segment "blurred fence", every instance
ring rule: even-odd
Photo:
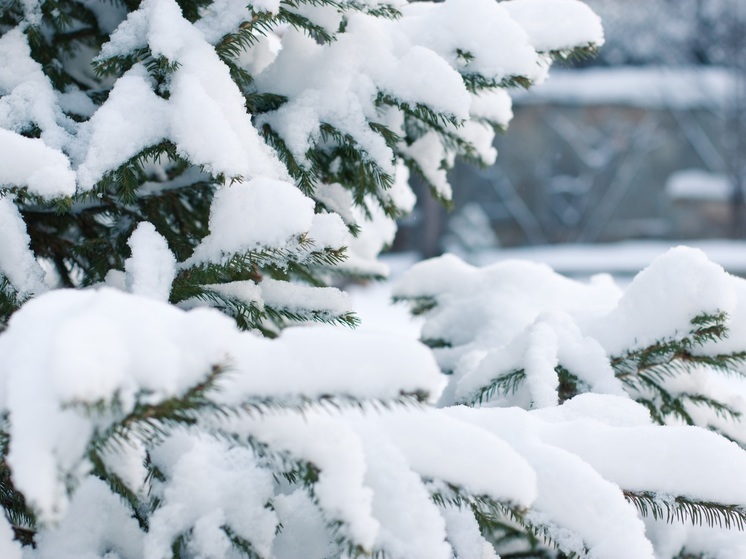
[[[682,70],[641,68],[587,70],[556,73],[547,84],[516,99],[515,116],[508,133],[497,137],[498,164],[485,169],[459,163],[452,173],[455,208],[448,216],[430,201],[420,205],[414,217],[403,223],[400,244],[432,255],[451,243],[461,244],[465,250],[491,244],[515,245],[569,242],[599,242],[633,238],[705,238],[734,236],[739,230],[736,188],[712,187],[727,180],[734,162],[729,161],[727,141],[735,79],[728,71],[706,68]],[[701,177],[699,188],[695,183],[683,191],[673,180],[684,171],[698,171],[689,175],[689,184]]]

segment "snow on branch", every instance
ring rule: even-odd
[[[729,275],[698,251],[680,247],[660,256],[622,291],[608,277],[596,276],[589,282],[570,280],[541,265],[512,260],[477,269],[450,255],[426,261],[410,270],[395,289],[395,298],[413,303],[413,311],[425,318],[422,335],[450,380],[439,403],[447,412],[492,430],[517,448],[537,474],[539,492],[527,519],[549,531],[551,542],[566,552],[615,557],[635,539],[641,547],[630,557],[650,554],[649,539],[657,546],[665,546],[667,530],[659,525],[650,535],[641,534],[641,524],[601,554],[622,517],[626,499],[650,522],[693,523],[712,529],[742,530],[745,518],[737,477],[741,475],[746,437],[743,428],[744,376],[745,280]],[[607,499],[603,506],[568,507],[567,502],[581,503],[595,475],[599,485],[588,497]],[[621,508],[609,518],[609,528],[599,528],[613,503]],[[514,525],[502,518],[498,532],[508,537]],[[532,548],[530,530],[524,536],[525,545]],[[583,518],[582,510],[593,510],[592,518]],[[716,548],[700,542],[702,550]],[[571,495],[560,497],[566,487]],[[589,466],[593,471],[577,475]],[[452,405],[462,403],[476,408]]]
[[[608,280],[581,285],[541,267],[515,263],[478,270],[449,257],[415,267],[399,290],[427,320],[422,334],[431,346],[331,327],[289,327],[316,321],[349,326],[358,323],[338,278],[383,276],[376,254],[394,239],[395,221],[415,206],[407,173],[418,172],[444,203],[452,196],[447,174],[457,158],[488,164],[494,161],[493,134],[511,121],[510,88],[544,81],[552,58],[590,52],[604,41],[597,17],[575,0],[448,0],[441,2],[307,0],[88,2],[4,2],[0,13],[0,123],[3,228],[0,237],[0,504],[0,555],[14,559],[246,557],[270,559],[377,557],[416,559],[495,558],[508,538],[518,553],[542,554],[545,539],[563,553],[618,559],[652,558],[657,551],[631,500],[682,519],[739,526],[746,495],[739,485],[746,454],[723,437],[686,423],[708,426],[739,442],[743,402],[731,394],[742,378],[743,286],[694,252],[677,250],[643,273],[624,294]]]

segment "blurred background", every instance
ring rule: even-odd
[[[484,169],[459,164],[450,175],[454,190],[454,210],[447,212],[415,185],[421,200],[413,215],[401,223],[394,249],[429,257],[448,251],[480,264],[515,255],[546,261],[565,273],[643,267],[654,254],[673,244],[700,245],[732,272],[746,272],[746,115],[746,0],[583,0],[603,18],[607,41],[596,58],[553,67],[549,80],[527,92],[514,92],[514,119],[507,133],[497,136],[498,164]]]

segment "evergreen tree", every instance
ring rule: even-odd
[[[492,557],[506,518],[518,532],[551,539],[563,552],[605,557],[652,557],[652,547],[626,495],[658,512],[655,490],[690,499],[664,506],[740,526],[746,497],[736,488],[746,455],[714,434],[644,425],[647,440],[667,445],[680,454],[693,445],[706,456],[702,465],[720,482],[713,488],[683,473],[663,483],[675,458],[657,454],[649,462],[652,477],[624,485],[625,494],[589,466],[588,449],[561,443],[574,426],[558,425],[554,444],[534,440],[551,422],[525,412],[431,407],[446,383],[427,349],[404,341],[325,328],[284,328],[307,321],[354,325],[345,295],[331,285],[340,276],[374,277],[385,273],[374,257],[393,235],[393,219],[412,207],[406,169],[420,173],[443,201],[451,195],[445,172],[456,156],[488,164],[495,158],[491,134],[510,120],[509,86],[528,86],[545,77],[551,59],[592,52],[603,39],[598,19],[575,0],[449,0],[439,4],[345,0],[258,0],[247,5],[235,0],[9,0],[0,4],[0,271],[1,275],[0,400],[3,424],[0,451],[0,556],[7,559],[257,557],[281,559],[374,556],[414,559]],[[550,482],[553,470],[563,471],[591,509],[567,515],[568,497]],[[643,456],[647,448],[630,446],[602,421],[593,433]],[[566,408],[581,413],[589,400],[571,398]]]

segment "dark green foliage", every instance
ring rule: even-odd
[[[94,447],[89,449],[87,457],[91,466],[91,474],[106,482],[111,491],[120,497],[124,502],[128,503],[132,511],[132,515],[137,521],[141,529],[145,531],[149,530],[149,518],[147,513],[152,511],[153,508],[152,503],[142,503],[139,497],[127,485],[122,479],[108,468],[101,456],[98,448]]]
[[[36,528],[36,520],[33,511],[27,506],[24,496],[15,489],[11,477],[11,473],[6,460],[8,451],[9,437],[7,433],[7,419],[2,420],[3,427],[0,431],[0,506],[14,531],[16,539],[26,545],[32,543]]]
[[[127,240],[139,222],[150,221],[168,242],[177,259],[184,259],[189,256],[201,238],[208,233],[207,225],[210,203],[215,187],[214,182],[204,175],[194,175],[194,179],[171,189],[168,183],[160,183],[159,188],[139,195],[136,191],[149,180],[142,167],[145,156],[135,158],[99,182],[97,192],[63,212],[38,204],[21,205],[21,212],[27,225],[32,250],[40,257],[49,260],[65,286],[88,285],[102,281],[110,269],[122,269],[129,254]],[[171,179],[176,183],[181,178],[189,178],[183,163],[174,168]]]
[[[300,278],[310,285],[320,287],[324,285],[317,277],[332,271],[334,266],[344,260],[344,252],[332,249],[315,250],[311,241],[305,237],[297,239],[299,250],[271,249],[251,251],[227,257],[222,264],[198,264],[182,269],[174,280],[171,295],[171,302],[178,303],[197,300],[208,303],[236,319],[238,325],[243,329],[258,329],[266,335],[274,337],[284,327],[291,323],[314,321],[355,326],[359,321],[353,313],[334,314],[324,309],[309,309],[303,312],[299,309],[281,308],[263,305],[221,292],[218,286],[234,282],[249,281],[259,284],[264,276],[282,280]]]
[[[6,278],[0,278],[0,332],[4,330],[10,317],[21,305],[23,301],[19,299],[18,295]]]
[[[351,135],[344,132],[327,123],[322,123],[320,130],[322,143],[329,147],[324,149],[317,157],[323,164],[329,180],[350,186],[353,193],[353,198],[357,204],[364,208],[366,195],[372,195],[378,199],[383,209],[393,217],[397,217],[395,208],[391,207],[386,204],[383,192],[391,188],[394,180],[393,176],[382,169],[357,141]],[[336,172],[331,172],[331,163],[336,160],[340,161],[340,169]],[[378,130],[385,128],[379,125]]]
[[[431,497],[437,505],[468,509],[474,514],[483,536],[499,550],[505,545],[514,551],[505,553],[501,552],[500,558],[565,559],[573,559],[580,556],[571,550],[563,550],[561,544],[550,535],[554,527],[537,523],[525,510],[513,504],[499,502],[489,497],[470,494],[462,488],[449,484],[431,483]]]
[[[590,59],[598,55],[599,50],[598,46],[590,44],[572,49],[556,51],[550,51],[548,54],[556,61],[571,63],[576,63]]]
[[[526,374],[524,369],[517,369],[517,370],[498,376],[489,383],[479,389],[473,397],[469,399],[468,403],[472,405],[485,403],[492,399],[496,394],[507,395],[515,393],[526,378]]]
[[[437,299],[433,296],[417,296],[415,297],[394,297],[392,302],[397,303],[406,301],[409,305],[409,312],[415,316],[420,316],[424,315],[429,311],[435,308],[438,304]]]
[[[559,385],[558,390],[559,402],[562,403],[581,393],[588,392],[590,391],[590,387],[567,369],[562,366],[558,366],[554,369],[558,373]]]
[[[95,72],[100,76],[119,76],[131,68],[135,64],[139,62],[146,62],[150,58],[149,49],[142,47],[126,55],[114,56],[102,60],[92,61],[92,66]]]
[[[188,551],[188,544],[190,533],[186,533],[179,536],[173,543],[171,547],[173,559],[185,559],[189,556]]]
[[[242,538],[237,534],[227,525],[222,528],[223,530],[230,540],[234,547],[240,554],[248,559],[262,559],[262,556],[257,553],[250,542]]]
[[[436,349],[452,347],[451,343],[449,341],[439,338],[435,339],[421,339],[420,341],[432,349]]]
[[[524,369],[519,369],[500,375],[481,388],[470,398],[464,402],[470,405],[480,405],[489,401],[496,395],[510,395],[517,392],[526,378],[526,373]],[[581,393],[590,391],[587,385],[563,366],[559,365],[554,368],[558,376],[559,384],[558,388],[559,402],[561,403]]]
[[[713,502],[700,501],[681,496],[669,496],[644,492],[624,491],[625,498],[634,504],[642,516],[651,516],[656,519],[662,519],[669,523],[676,522],[688,522],[698,525],[716,526],[723,528],[743,530],[746,526],[746,511],[743,507]]]
[[[667,340],[663,340],[650,346],[629,352],[623,356],[612,359],[611,363],[617,377],[623,382],[633,398],[648,407],[654,420],[663,424],[670,416],[689,424],[695,424],[690,414],[691,406],[707,406],[718,415],[736,419],[740,414],[723,403],[701,394],[673,391],[667,387],[667,380],[689,374],[698,367],[704,367],[721,374],[742,375],[740,367],[746,359],[746,350],[727,354],[707,354],[697,350],[705,344],[725,338],[728,333],[726,313],[701,314],[691,320],[692,328],[687,334]]]
[[[522,76],[510,76],[498,81],[492,78],[488,78],[480,74],[474,73],[462,73],[462,77],[467,88],[472,93],[479,93],[480,91],[491,90],[498,88],[519,88],[528,89],[534,84],[529,78]]]
[[[708,342],[716,341],[727,337],[727,316],[723,313],[703,314],[693,318],[691,322],[692,328],[687,334],[662,341],[647,347],[631,351],[624,355],[612,359],[612,364],[619,378],[624,379],[633,377],[641,372],[662,369],[668,369],[680,367],[685,368],[698,364],[711,366],[726,372],[746,358],[746,352],[739,354],[718,356],[698,355],[693,353],[694,349],[703,345]]]
[[[217,383],[221,375],[225,374],[225,368],[216,364],[203,381],[191,387],[184,393],[153,404],[140,402],[136,404],[133,410],[122,417],[118,417],[114,423],[96,433],[91,446],[96,451],[111,445],[125,444],[129,440],[137,439],[151,443],[162,440],[172,429],[193,426],[205,415],[229,417],[235,411],[226,406],[216,404],[209,396],[217,389]],[[115,401],[97,406],[81,405],[89,413],[115,414],[121,406]],[[142,394],[141,398],[147,401],[147,394]]]
[[[301,191],[312,196],[319,182],[342,184],[351,191],[355,204],[369,215],[366,200],[366,196],[372,196],[389,217],[399,217],[402,211],[390,202],[386,193],[393,184],[394,177],[378,165],[375,161],[352,136],[327,123],[322,123],[319,129],[320,142],[305,154],[305,161],[299,161],[290,151],[283,140],[268,124],[264,124],[261,130],[265,139],[277,152]],[[373,123],[371,129],[382,136],[388,144],[396,140],[396,135],[381,124]]]
[[[472,53],[461,49],[456,49],[456,55],[459,61],[463,64],[464,68],[461,72],[462,79],[467,88],[471,93],[476,94],[482,91],[491,90],[498,88],[515,88],[517,87],[527,89],[534,84],[528,77],[518,75],[512,76],[508,76],[499,81],[482,75],[478,73],[469,71],[468,66],[475,58]],[[572,52],[571,50],[568,55]]]
[[[434,128],[450,125],[457,126],[461,123],[454,115],[443,113],[438,113],[427,106],[419,103],[413,105],[409,103],[399,100],[393,96],[380,92],[376,101],[377,106],[382,106],[386,105],[399,108],[403,113]]]
[[[305,168],[302,163],[297,161],[286,145],[284,141],[268,124],[264,124],[261,130],[263,137],[268,144],[275,149],[279,157],[298,186],[304,193],[309,195],[313,193],[316,187],[317,181],[317,177],[313,170]],[[309,161],[313,161],[313,154],[307,154]]]

